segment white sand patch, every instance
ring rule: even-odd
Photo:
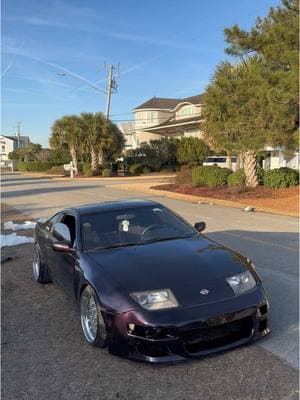
[[[36,222],[29,221],[25,221],[25,223],[19,224],[13,223],[12,221],[8,221],[3,224],[4,230],[11,230],[16,231],[21,230],[34,229],[36,224]]]
[[[5,235],[0,235],[1,248],[7,246],[13,246],[22,244],[27,243],[31,243],[33,242],[33,238],[32,237],[22,236],[17,236],[16,232],[11,234]]]

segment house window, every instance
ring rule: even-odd
[[[193,114],[193,106],[189,105],[188,105],[181,107],[178,113],[178,115],[182,116],[189,115]]]
[[[152,112],[148,113],[150,114],[150,121],[148,121],[152,124],[157,123],[157,112],[150,111]]]
[[[136,118],[138,126],[139,125],[144,125],[153,124],[157,123],[157,112],[153,111],[146,112],[146,111],[144,112],[138,112]]]
[[[5,145],[2,145],[2,152],[5,152]]]

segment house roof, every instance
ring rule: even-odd
[[[117,125],[121,132],[126,135],[127,134],[135,130],[135,124],[132,122],[120,122],[122,123],[118,123]]]
[[[138,109],[147,109],[152,108],[165,109],[172,109],[177,105],[180,100],[181,99],[164,98],[160,98],[154,97],[135,108],[135,110]]]
[[[203,102],[204,94],[200,94],[200,95],[191,96],[191,97],[175,99],[173,98],[162,98],[154,97],[138,106],[133,110],[144,109],[165,109],[169,110],[174,108],[179,104],[184,102],[188,102],[194,104],[199,104]]]
[[[2,135],[2,136],[11,140],[17,141],[18,140],[18,136],[12,136],[6,135]],[[29,137],[27,136],[20,136],[19,138],[20,140],[24,140],[28,141],[27,140],[29,141]]]

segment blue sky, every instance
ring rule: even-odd
[[[112,96],[111,115],[112,120],[132,120],[131,110],[142,102],[152,97],[186,97],[203,92],[218,62],[225,59],[223,29],[236,23],[247,29],[253,25],[257,16],[265,16],[271,6],[279,5],[279,0],[118,0],[112,1],[94,0],[2,0],[2,124],[1,133],[14,135],[18,119],[22,123],[20,132],[30,136],[31,140],[47,146],[51,126],[55,119],[67,114],[78,114],[84,111],[105,111],[105,96],[86,85],[83,80],[93,83],[101,88],[105,88],[107,72],[103,63],[120,64],[120,74],[118,78],[118,92]]]

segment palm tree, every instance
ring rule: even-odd
[[[102,113],[82,113],[80,116],[82,129],[84,137],[83,144],[84,151],[88,152],[90,154],[91,162],[91,167],[94,174],[98,174],[99,166],[102,166],[105,160],[110,158],[122,150],[124,141],[123,136],[117,127],[112,123],[106,119]]]
[[[84,151],[90,153],[91,163],[91,168],[94,174],[98,174],[99,166],[103,164],[104,158],[104,148],[108,143],[110,141],[106,131],[107,120],[102,113],[82,113],[80,117],[82,129],[84,135],[83,146]]]
[[[81,122],[78,116],[75,115],[65,116],[55,121],[51,129],[51,136],[49,141],[52,148],[59,149],[65,146],[69,150],[73,164],[75,175],[79,174],[78,173],[78,155],[80,146],[82,141],[82,137]]]

